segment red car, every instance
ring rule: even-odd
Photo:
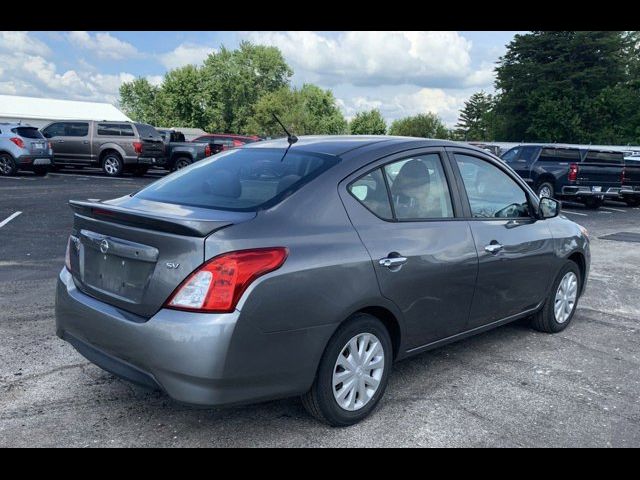
[[[261,140],[260,137],[254,136],[246,136],[231,134],[206,134],[208,135],[203,135],[192,140],[192,142],[211,142],[222,145],[222,151],[230,148],[239,147],[248,143],[252,143]]]

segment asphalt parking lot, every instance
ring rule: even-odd
[[[93,170],[61,172],[41,178],[26,174],[13,178],[0,177],[0,447],[67,446],[81,447],[106,446],[334,446],[428,446],[639,447],[640,439],[640,244],[600,239],[604,235],[620,232],[640,232],[640,209],[612,202],[596,212],[577,205],[565,204],[565,215],[590,229],[592,244],[592,269],[588,287],[571,326],[557,336],[538,333],[521,324],[513,324],[396,364],[388,389],[377,411],[361,424],[342,430],[323,426],[308,416],[297,398],[226,409],[199,410],[175,404],[161,393],[148,391],[118,379],[94,366],[55,336],[53,311],[56,276],[63,264],[66,241],[72,222],[68,199],[107,199],[131,193],[162,175],[156,172],[141,179],[130,177],[110,179]]]

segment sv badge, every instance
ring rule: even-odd
[[[169,269],[176,269],[180,267],[180,263],[168,262],[167,261],[166,266]]]

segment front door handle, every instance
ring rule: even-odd
[[[389,268],[398,267],[405,264],[408,260],[406,257],[402,257],[401,256],[397,257],[386,257],[379,260],[379,265]]]
[[[497,243],[492,243],[484,247],[485,251],[486,251],[492,254],[495,254],[502,250],[504,246],[496,242]]]

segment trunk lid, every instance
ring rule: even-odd
[[[602,186],[604,192],[610,187],[619,187],[621,184],[622,174],[624,166],[624,157],[622,152],[611,152],[587,151],[582,162],[580,163],[577,184],[589,186]]]
[[[157,312],[180,283],[205,261],[205,238],[213,232],[237,223],[247,221],[256,215],[251,212],[232,212],[194,208],[137,199],[131,196],[106,202],[89,202],[71,201],[70,205],[75,212],[70,253],[71,261],[71,272],[78,289],[99,300],[142,317],[149,318]]]

